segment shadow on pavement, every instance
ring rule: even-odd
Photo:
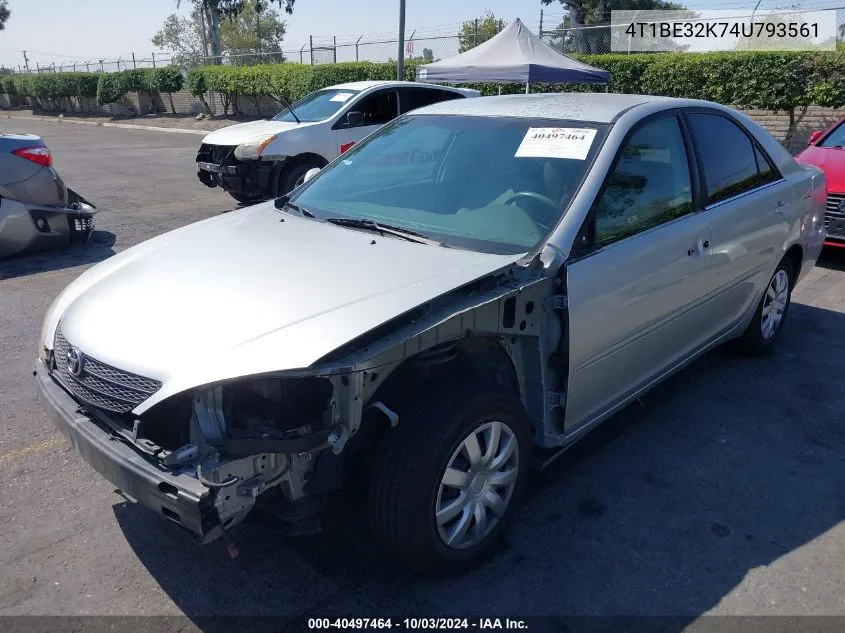
[[[845,248],[826,246],[823,250],[818,260],[816,265],[823,268],[841,271],[845,271]]]
[[[734,613],[773,613],[766,596],[750,591],[736,598],[734,589],[757,569],[777,562],[793,575],[801,575],[802,564],[783,560],[845,519],[845,381],[829,379],[843,374],[845,314],[794,303],[775,355],[751,359],[739,357],[724,347],[711,352],[602,425],[534,481],[501,552],[484,566],[461,577],[439,580],[413,578],[385,560],[370,539],[360,499],[352,495],[334,504],[326,519],[326,534],[289,540],[272,531],[246,525],[234,531],[241,557],[230,561],[222,543],[194,547],[189,536],[151,511],[127,503],[114,506],[116,519],[137,556],[178,607],[205,631],[219,631],[201,616],[266,615],[287,623],[286,630],[299,630],[309,617],[405,617],[409,615],[479,617],[543,615],[566,616],[680,616],[660,629],[681,631],[685,624],[717,606]]]
[[[8,259],[0,260],[0,281],[49,271],[53,271],[100,262],[115,254],[113,247],[116,241],[116,235],[110,232],[96,229],[86,243],[55,250],[22,255]]]

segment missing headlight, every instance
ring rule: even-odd
[[[225,414],[231,435],[274,435],[307,426],[313,429],[325,427],[331,423],[331,403],[333,387],[329,379],[316,377],[290,377],[240,381],[225,386],[223,395]]]

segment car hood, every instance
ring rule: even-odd
[[[139,413],[172,394],[200,385],[258,373],[306,368],[347,342],[429,300],[517,261],[519,255],[492,255],[426,245],[327,224],[277,211],[271,201],[182,228],[141,244],[93,267],[68,287],[46,325],[48,341],[60,318],[64,337],[85,354],[126,371],[161,380],[165,386],[135,412]]]
[[[845,149],[829,148],[810,146],[795,157],[797,161],[815,166],[824,172],[828,192],[835,193],[845,193]]]
[[[216,145],[238,145],[253,137],[265,134],[279,134],[290,130],[310,126],[314,123],[300,123],[269,120],[260,120],[228,126],[212,132],[203,138],[202,143]]]

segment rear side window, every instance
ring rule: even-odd
[[[464,95],[454,92],[436,89],[418,88],[412,88],[407,90],[407,106],[408,110],[412,110],[443,101],[451,100],[460,98]]]
[[[713,204],[754,189],[764,184],[777,180],[778,176],[770,164],[742,129],[732,121],[717,114],[691,113],[687,116],[700,153],[706,182],[708,204]]]

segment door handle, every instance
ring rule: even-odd
[[[777,214],[782,215],[784,212],[785,202],[781,200],[775,205],[774,212]]]
[[[688,256],[693,256],[697,252],[704,249],[708,249],[710,245],[709,240],[699,241],[699,249],[693,248],[688,248]]]

